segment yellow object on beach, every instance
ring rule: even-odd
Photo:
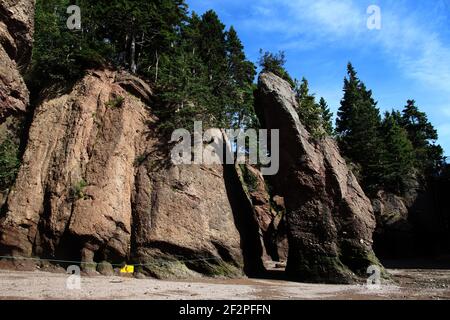
[[[132,265],[125,265],[120,271],[120,273],[134,273],[134,266]]]

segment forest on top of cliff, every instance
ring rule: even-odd
[[[156,89],[159,107],[154,110],[160,120],[159,128],[168,134],[177,128],[191,128],[194,120],[202,120],[205,127],[257,128],[259,124],[254,109],[256,65],[247,59],[242,42],[233,26],[227,29],[215,12],[211,10],[201,15],[190,13],[185,0],[90,1],[86,0],[37,0],[36,5],[34,46],[32,62],[25,76],[33,96],[37,96],[42,89],[55,84],[65,86],[81,78],[86,70],[96,68],[125,69],[147,80]],[[327,102],[310,91],[307,79],[293,79],[285,68],[286,58],[284,52],[274,53],[262,51],[258,63],[262,72],[272,72],[287,80],[295,90],[299,105],[298,112],[300,120],[318,141],[325,136],[335,136],[344,155],[353,164],[352,168],[366,191],[371,194],[382,188],[401,195],[416,180],[424,182],[430,178],[443,177],[448,180],[448,170],[441,147],[436,144],[438,132],[412,99],[407,101],[403,110],[394,110],[381,115],[375,98],[349,62],[344,83],[344,93],[335,124]],[[20,163],[18,147],[7,139],[0,147],[1,187],[9,186]],[[81,26],[72,30],[67,27],[67,8],[74,4],[80,7],[81,13]]]

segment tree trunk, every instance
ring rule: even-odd
[[[155,54],[156,56],[156,64],[155,79],[155,83],[159,82],[158,81],[159,64],[159,57],[158,52],[157,50]]]
[[[143,51],[144,40],[145,34],[146,33],[142,33],[142,35],[140,43],[139,42],[140,48],[138,56],[138,60],[139,62]]]
[[[130,56],[131,62],[130,66],[132,74],[135,74],[137,70],[136,59],[136,38],[134,34],[132,35],[131,46],[131,58]]]

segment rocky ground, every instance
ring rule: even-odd
[[[382,284],[380,289],[369,289],[365,286],[310,284],[298,283],[279,280],[251,279],[208,279],[192,281],[163,281],[152,279],[138,279],[126,277],[81,276],[81,290],[67,290],[66,283],[68,276],[62,272],[0,270],[0,300],[11,299],[147,299],[169,300],[190,299],[196,300],[209,299],[307,299],[372,300],[387,299],[392,300],[413,299],[435,300],[450,299],[450,270],[400,269],[389,269],[394,282]]]

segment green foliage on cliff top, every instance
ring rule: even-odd
[[[255,119],[253,108],[253,81],[256,73],[254,65],[246,57],[241,42],[233,26],[227,30],[215,12],[207,11],[201,16],[194,13],[189,14],[185,0],[137,0],[133,1],[105,0],[94,1],[82,0],[38,0],[36,4],[36,22],[35,43],[31,68],[27,77],[33,90],[38,91],[50,84],[72,82],[79,79],[88,68],[105,68],[124,69],[141,77],[152,83],[160,99],[159,108],[153,108],[161,120],[161,129],[170,133],[174,128],[186,127],[195,120],[202,120],[205,127],[211,126],[228,127],[244,127],[253,126]],[[77,4],[81,10],[81,30],[69,30],[65,24],[69,15],[65,11],[70,4]]]
[[[348,63],[347,76],[344,80],[344,96],[341,102],[336,123],[336,130],[340,147],[345,156],[361,168],[360,179],[365,189],[370,193],[375,192],[381,188],[398,193],[402,193],[407,182],[412,177],[424,178],[439,174],[443,166],[443,149],[435,143],[438,137],[437,132],[428,120],[425,113],[419,111],[413,100],[409,100],[402,112],[397,111],[387,112],[382,120],[377,104],[372,95],[372,91],[366,88],[365,84],[359,79],[353,66]]]
[[[5,190],[9,188],[13,183],[17,175],[20,165],[20,159],[19,146],[11,139],[8,136],[0,145],[0,192]]]

